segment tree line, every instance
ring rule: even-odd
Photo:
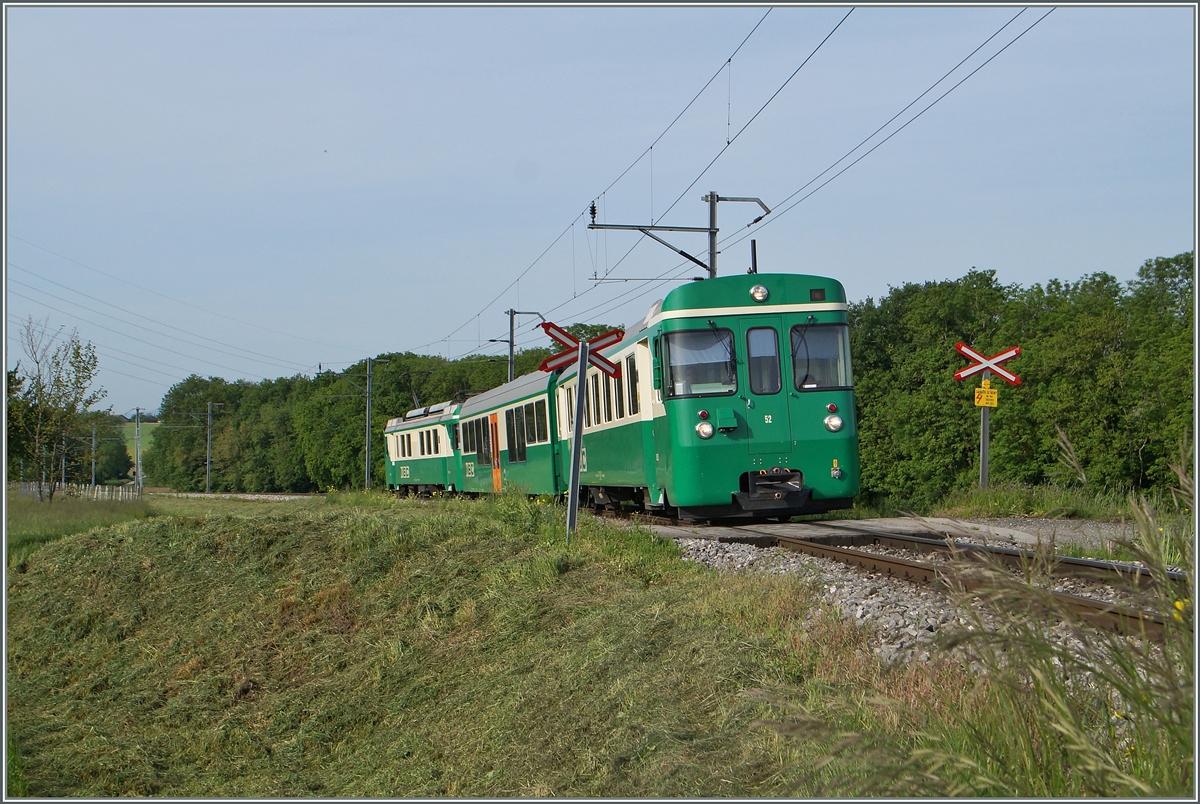
[[[154,443],[143,455],[143,467],[149,483],[184,490],[204,490],[207,473],[212,491],[272,492],[310,492],[364,487],[365,480],[366,422],[365,359],[340,372],[325,371],[311,377],[302,375],[254,383],[193,376],[172,387],[162,399]],[[471,356],[456,360],[405,352],[381,354],[372,359],[371,479],[376,488],[384,476],[383,431],[388,420],[410,410],[494,388],[507,380],[507,358]],[[522,350],[515,355],[516,376],[532,371],[552,351],[539,348]],[[569,328],[576,336],[589,337],[609,329],[599,325],[578,325]],[[207,420],[209,402],[215,411],[210,433]]]
[[[1019,357],[1005,364],[1023,380],[1015,388],[995,378],[1000,403],[991,416],[990,479],[1026,484],[1083,482],[1095,488],[1166,492],[1177,480],[1169,465],[1190,452],[1194,406],[1194,266],[1191,252],[1145,262],[1132,282],[1123,284],[1107,273],[1094,273],[1075,282],[1052,281],[1027,288],[997,283],[994,272],[973,270],[954,281],[903,284],[881,299],[852,305],[850,315],[864,493],[881,497],[928,502],[978,481],[980,422],[970,381],[956,382],[952,374],[968,364],[953,348],[959,340],[990,356],[1014,345],[1023,348]],[[1062,461],[1065,450],[1074,458]]]
[[[973,269],[957,280],[901,284],[883,297],[852,304],[849,309],[864,497],[927,503],[978,482],[979,420],[971,381],[956,382],[952,375],[967,363],[953,348],[959,340],[988,355],[1019,344],[1023,353],[1007,365],[1023,379],[1017,388],[992,380],[1001,398],[991,417],[990,477],[994,483],[1084,482],[1096,488],[1165,492],[1176,480],[1171,468],[1193,436],[1194,318],[1193,253],[1148,260],[1128,284],[1099,272],[1069,283],[1056,280],[1026,288],[998,283],[994,272]],[[254,382],[192,376],[168,390],[159,408],[160,425],[142,461],[150,483],[190,491],[203,490],[210,467],[213,491],[304,492],[363,487],[366,432],[365,359],[343,371]],[[406,352],[382,354],[372,360],[372,479],[382,481],[385,456],[382,435],[387,420],[410,409],[493,388],[507,379],[507,360],[478,356],[454,360]],[[516,353],[516,375],[533,371],[550,350],[541,347]],[[609,328],[602,325],[575,325],[571,332],[587,338]],[[10,371],[10,477],[13,457],[13,377]],[[210,432],[207,415],[209,402],[215,411]],[[1061,459],[1067,446],[1073,459],[1066,466]]]

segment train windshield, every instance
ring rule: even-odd
[[[671,397],[733,394],[737,391],[733,336],[731,330],[714,327],[709,329],[674,332],[666,335],[668,376],[666,385],[667,395]]]
[[[794,382],[797,390],[807,390],[850,387],[852,383],[848,326],[844,324],[828,325],[796,325],[791,330],[791,340]]]

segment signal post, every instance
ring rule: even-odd
[[[1020,347],[1012,347],[988,358],[960,341],[955,344],[956,351],[975,362],[954,374],[954,380],[961,381],[970,376],[981,373],[982,377],[981,387],[975,389],[975,405],[981,408],[980,473],[980,488],[987,488],[989,483],[988,470],[989,464],[990,410],[998,406],[998,389],[991,388],[991,377],[993,372],[1014,386],[1022,383],[1019,377],[999,364],[1018,356],[1021,352]]]
[[[538,368],[543,371],[550,372],[565,368],[573,362],[577,365],[577,379],[571,461],[569,476],[566,542],[568,546],[572,534],[577,528],[577,519],[579,503],[580,467],[586,386],[585,382],[587,365],[593,365],[606,374],[617,379],[621,377],[620,366],[601,355],[600,350],[619,343],[624,338],[624,332],[618,328],[585,341],[577,338],[564,329],[550,322],[543,322],[541,326],[549,337],[566,347],[564,351],[545,359]]]

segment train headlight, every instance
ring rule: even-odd
[[[755,285],[750,290],[750,294],[754,300],[759,303],[766,301],[769,296],[769,292],[765,286],[759,285]]]
[[[703,439],[709,439],[714,435],[715,429],[711,422],[703,421],[696,425],[695,429],[698,436]]]
[[[843,419],[837,415],[829,415],[824,420],[824,424],[827,430],[831,432],[839,432],[842,428],[844,424]]]

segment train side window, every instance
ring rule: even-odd
[[[606,374],[602,376],[597,374],[597,381],[603,383],[604,419],[605,422],[611,422],[613,418],[613,410],[612,387],[611,377]]]
[[[585,414],[584,429],[592,427],[592,409],[591,395],[589,391],[590,381],[590,377],[585,376],[579,386],[579,392],[583,394],[584,398],[584,410]]]
[[[509,463],[517,463],[525,461],[525,446],[523,412],[522,406],[505,410],[506,433],[508,440],[508,447],[507,451]]]
[[[410,457],[407,447],[407,434],[403,434],[399,436],[400,454],[402,458]]]
[[[616,378],[612,380],[615,400],[615,415],[617,419],[623,419],[625,415],[624,390],[624,383],[622,378]]]
[[[479,425],[479,456],[478,460],[480,464],[491,465],[491,443],[490,432],[491,428],[487,424],[486,416],[476,420]]]
[[[591,392],[590,396],[593,406],[593,422],[598,426],[601,422],[600,387],[600,376],[599,372],[592,373],[589,379]]]
[[[748,330],[746,336],[749,380],[751,391],[756,394],[774,394],[782,390],[778,343],[778,335],[775,329],[770,327],[761,327]]]
[[[432,454],[436,455],[440,455],[440,428],[435,428],[432,432],[433,439],[432,450]]]
[[[524,407],[518,407],[513,410],[515,423],[516,447],[517,459],[521,462],[526,461],[526,448],[527,444],[525,419],[524,412]]]
[[[638,376],[636,364],[635,355],[629,355],[626,360],[626,373],[629,391],[629,412],[631,416],[638,414],[640,409],[640,401],[638,383]]]
[[[549,441],[547,406],[545,400],[540,399],[536,401],[534,408],[535,428],[537,440],[540,443]]]
[[[506,432],[508,444],[508,459],[509,463],[513,463],[517,462],[516,436],[514,430],[514,409],[509,409],[505,411],[505,418]]]
[[[538,441],[534,421],[533,402],[523,405],[523,409],[525,432],[525,444],[536,444]]]

